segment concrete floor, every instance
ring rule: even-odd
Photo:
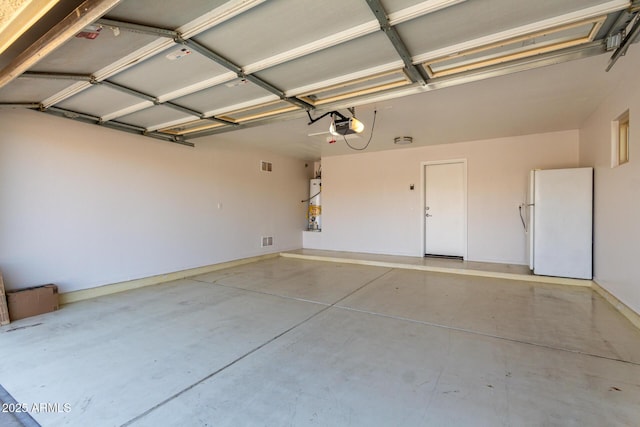
[[[501,425],[512,426],[638,426],[640,418],[640,331],[590,289],[527,282],[279,257],[182,280],[67,305],[57,312],[20,321],[0,329],[0,383],[20,403],[69,403],[70,411],[31,413],[42,426],[305,426],[310,425],[333,426]]]

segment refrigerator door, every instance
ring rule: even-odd
[[[573,169],[541,170],[535,171],[534,186],[534,219],[535,229],[533,245],[535,274],[586,279],[592,279],[592,224],[593,172],[592,168],[577,168]]]

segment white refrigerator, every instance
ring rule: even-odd
[[[531,171],[527,201],[527,223],[525,228],[527,235],[527,248],[530,269],[537,275],[553,276],[586,279],[592,279],[593,205],[593,168],[573,168],[569,169],[535,170]]]

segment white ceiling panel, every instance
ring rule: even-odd
[[[54,79],[28,78],[23,77],[13,81],[8,85],[0,88],[0,102],[12,103],[31,102],[38,103],[63,90],[75,83],[74,81]]]
[[[122,2],[115,8],[108,13],[105,17],[111,19],[130,22],[174,30],[186,23],[196,19],[213,9],[226,3],[226,0],[128,0]]]
[[[561,1],[553,0],[527,1],[499,0],[471,0],[395,26],[413,56],[511,29],[590,7],[607,3],[600,0],[566,0]],[[469,17],[464,20],[460,20],[461,16]]]
[[[182,122],[199,119],[198,117],[192,116],[169,107],[161,105],[159,105],[117,118],[117,121],[148,129],[153,130],[170,126],[175,122],[182,121]]]
[[[74,37],[36,64],[30,71],[54,72],[87,74],[91,74],[115,62],[119,59],[154,41],[157,37],[121,30],[117,36],[111,29],[104,27],[94,40]]]
[[[244,66],[345,30],[375,19],[365,1],[323,0],[269,0],[242,14],[195,37],[200,42],[238,65]]]
[[[110,113],[131,107],[142,102],[140,98],[103,86],[92,86],[92,87],[73,96],[57,104],[58,107],[74,111],[80,111],[98,117],[102,117]]]
[[[398,56],[393,46],[382,32],[378,32],[312,54],[274,67],[257,73],[256,74],[265,80],[287,91],[321,81],[326,81],[337,77],[364,70],[371,69],[383,65],[398,62]]]
[[[201,55],[188,49],[181,45],[176,45],[159,54],[110,78],[109,81],[140,91],[153,96],[159,96],[226,73],[227,69],[222,67]],[[170,59],[182,55],[179,59]],[[184,49],[190,53],[185,55]]]
[[[174,102],[178,104],[198,111],[205,112],[220,110],[229,107],[228,110],[234,109],[236,105],[246,103],[252,100],[259,99],[272,94],[256,85],[249,82],[236,79],[225,84],[219,85],[190,95],[175,99]]]

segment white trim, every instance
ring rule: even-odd
[[[97,81],[102,81],[133,66],[137,65],[144,60],[154,56],[175,45],[173,40],[165,38],[159,38],[138,49],[126,56],[93,73],[93,75]]]
[[[466,157],[461,159],[452,159],[421,162],[421,188],[420,207],[419,211],[421,224],[421,247],[419,256],[423,256],[426,252],[426,232],[425,215],[426,199],[425,195],[426,189],[426,167],[434,165],[463,163],[463,183],[464,215],[464,228],[463,233],[464,237],[463,258],[466,261],[468,257],[468,206],[467,175],[467,161]]]
[[[166,102],[180,97],[185,96],[216,86],[223,84],[238,78],[238,76],[232,70],[216,76],[170,92],[161,95],[157,97],[160,102]]]
[[[170,128],[178,126],[186,122],[192,122],[200,119],[200,117],[192,115],[188,115],[188,116],[162,123],[150,126],[146,128],[146,131],[151,132],[161,129]]]
[[[399,24],[446,8],[466,1],[467,0],[427,0],[422,2],[398,11],[389,14],[388,17],[390,25],[394,26]]]
[[[221,6],[178,28],[177,32],[181,33],[182,37],[186,39],[194,36],[224,22],[266,1],[267,0],[231,0]]]
[[[120,117],[148,108],[155,106],[151,101],[143,101],[138,103],[113,112],[101,117],[102,121],[109,121],[114,119]]]
[[[90,82],[81,81],[73,84],[49,97],[41,102],[43,108],[47,108],[65,100],[76,94],[85,90],[92,86]]]

